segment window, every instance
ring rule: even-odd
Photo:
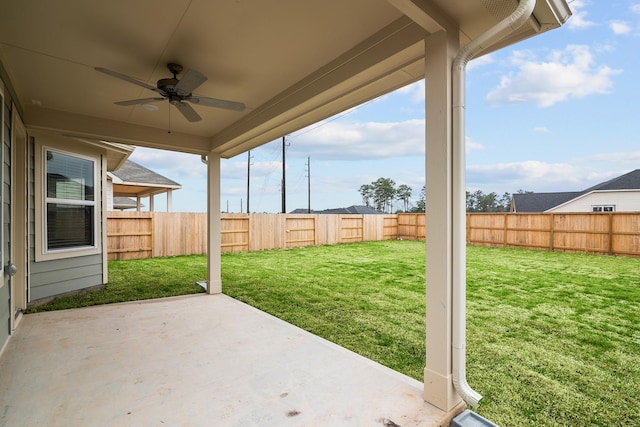
[[[595,212],[614,212],[615,210],[615,205],[595,205],[593,206],[592,207],[592,211]]]
[[[96,160],[64,153],[45,148],[45,207],[44,218],[45,222],[44,245],[45,252],[92,248],[96,246],[96,205],[95,194],[96,172]]]

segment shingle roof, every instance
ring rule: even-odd
[[[314,214],[384,214],[384,213],[363,205],[354,205],[344,208],[325,209],[320,211],[312,210],[311,213]],[[291,213],[296,214],[303,214],[308,213],[308,210],[303,208],[299,208],[292,211]]]
[[[114,209],[127,209],[136,208],[137,206],[137,201],[131,198],[127,197],[114,197],[113,200],[113,205]]]
[[[554,207],[567,202],[583,194],[582,192],[563,192],[559,193],[535,193],[513,194],[513,199],[516,212],[543,212]]]
[[[130,160],[127,160],[120,169],[111,173],[126,183],[134,183],[153,184],[163,186],[176,186],[181,187],[180,184],[153,171]]]
[[[640,190],[640,169],[636,169],[623,175],[601,183],[579,192],[536,193],[513,194],[513,204],[516,212],[543,212],[553,208],[590,192],[597,191],[626,190],[636,189]]]
[[[585,190],[584,189],[584,193],[600,190],[600,191],[607,190],[619,190],[640,189],[640,169],[637,169],[620,176],[596,185]]]

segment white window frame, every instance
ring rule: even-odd
[[[99,172],[101,164],[101,155],[88,152],[69,151],[49,142],[43,143],[37,138],[35,154],[36,195],[36,246],[35,255],[36,261],[43,261],[101,254],[102,248],[100,220],[101,216],[101,176]],[[47,197],[46,155],[47,151],[91,161],[93,162],[94,186],[94,201],[51,198]],[[47,207],[49,203],[56,203],[83,206],[93,206],[93,245],[56,249],[47,249]]]
[[[592,212],[615,212],[615,205],[592,205]]]

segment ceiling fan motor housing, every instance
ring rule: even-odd
[[[161,79],[157,81],[157,88],[164,92],[168,94],[174,94],[175,92],[175,87],[178,83],[179,81],[178,79],[174,77],[175,78],[167,78]]]

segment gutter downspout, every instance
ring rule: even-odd
[[[454,387],[463,400],[473,407],[477,407],[482,396],[469,386],[466,379],[466,354],[465,350],[466,332],[466,219],[465,138],[465,72],[467,63],[479,53],[504,37],[516,30],[526,22],[532,14],[536,0],[521,0],[516,10],[508,17],[503,20],[461,49],[452,64],[452,113],[453,161],[454,165],[453,186],[453,194],[457,195],[453,200],[453,258],[459,261],[453,272],[452,307],[453,322],[452,331],[452,358]]]

